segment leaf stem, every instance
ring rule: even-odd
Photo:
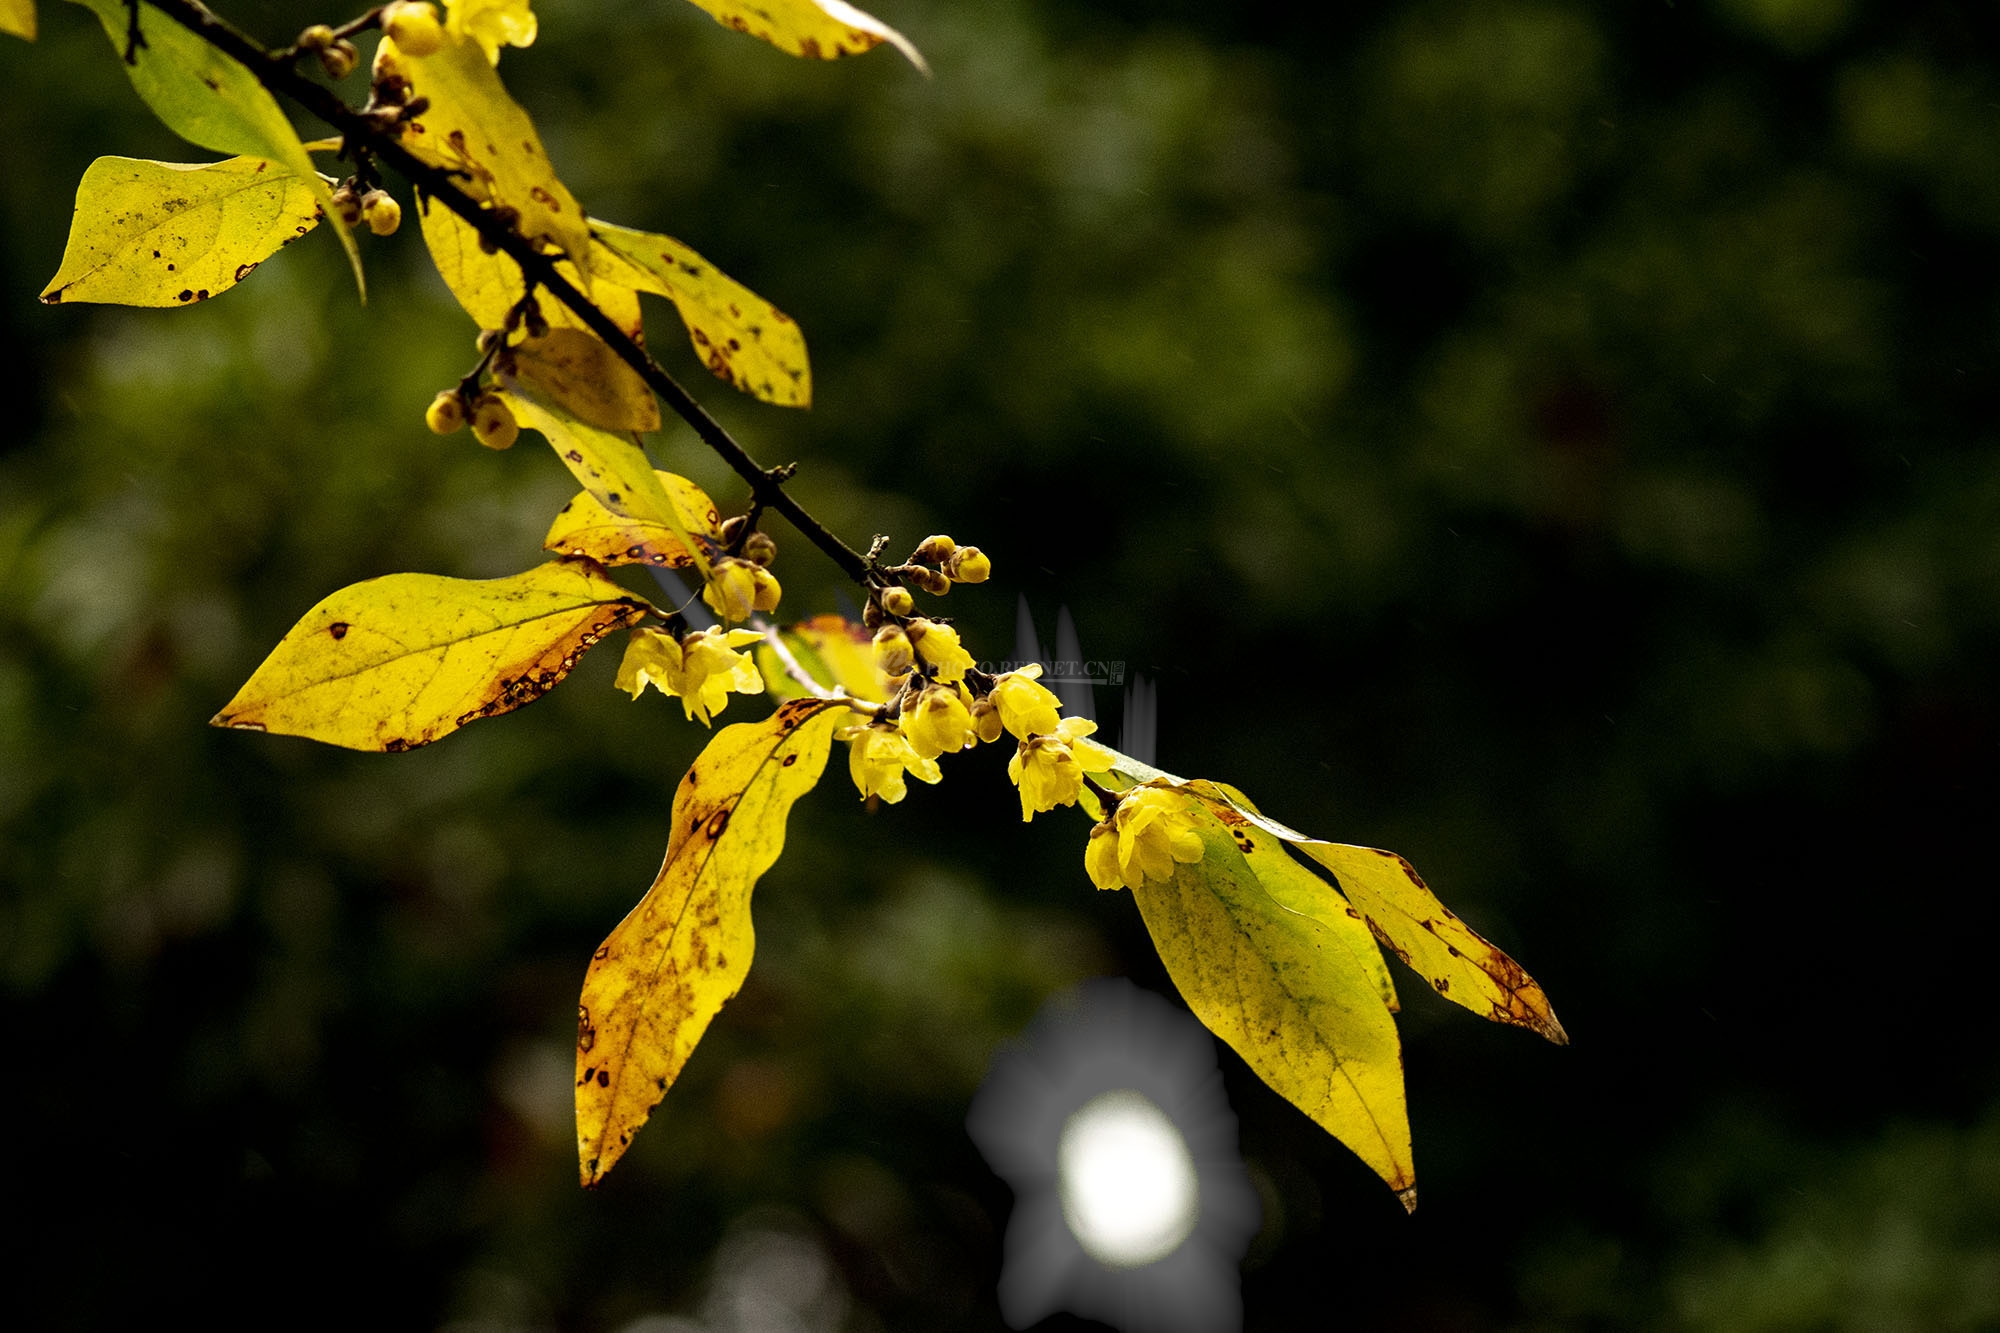
[[[359,145],[465,220],[482,238],[516,261],[531,285],[547,289],[608,346],[750,486],[753,502],[781,514],[858,586],[868,587],[868,563],[783,489],[784,469],[764,469],[666,370],[557,270],[556,262],[461,189],[451,173],[418,160],[383,123],[349,106],[331,90],[304,76],[278,53],[270,52],[196,0],[146,0],[152,7],[245,66],[268,91],[287,98],[340,131],[351,146]],[[144,45],[134,0],[132,31],[137,45]]]

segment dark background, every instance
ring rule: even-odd
[[[788,59],[678,3],[543,0],[543,39],[502,68],[591,213],[679,236],[802,321],[813,353],[818,405],[794,414],[737,398],[698,369],[664,307],[650,309],[654,347],[765,461],[798,460],[797,494],[852,542],[946,531],[991,553],[996,577],[949,600],[977,656],[1008,653],[1017,596],[1074,610],[1086,653],[1159,678],[1161,764],[1241,784],[1272,814],[1322,836],[1393,848],[1546,985],[1574,1045],[1483,1024],[1405,978],[1402,1026],[1423,1205],[1413,1218],[1337,1144],[1224,1057],[1267,1220],[1243,1276],[1250,1328],[1970,1328],[2000,1325],[2000,1144],[1989,917],[2000,545],[1994,348],[2000,336],[2000,15],[1991,6],[1796,0],[1263,4],[880,0],[937,71],[925,82],[888,50],[826,67]],[[422,429],[422,407],[472,362],[472,330],[430,272],[416,228],[364,245],[374,297],[359,308],[335,244],[316,236],[220,299],[180,312],[41,306],[82,169],[98,154],[201,160],[148,119],[87,12],[47,3],[40,44],[0,43],[0,793],[1,1199],[12,1223],[0,1322],[86,1328],[180,1310],[226,1325],[622,1329],[725,1288],[725,1237],[789,1233],[828,1257],[851,1329],[990,1328],[1008,1195],[963,1134],[964,1111],[994,1049],[1066,982],[1110,972],[1170,991],[1127,894],[1094,894],[1079,864],[1086,822],[1064,810],[1025,827],[993,750],[871,817],[834,764],[757,893],[757,967],[606,1187],[577,1190],[567,1097],[574,1003],[586,959],[655,871],[673,785],[704,737],[671,703],[627,701],[602,653],[536,707],[395,758],[204,726],[295,618],[332,588],[399,569],[485,577],[525,569],[572,483],[538,444],[498,456]],[[832,569],[780,529],[788,611],[832,609]],[[248,1],[225,11],[270,42],[335,13]],[[742,491],[672,427],[654,453],[739,505]]]

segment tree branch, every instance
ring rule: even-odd
[[[868,563],[782,489],[784,469],[766,470],[651,356],[558,272],[555,261],[461,190],[449,172],[421,161],[404,148],[394,134],[219,17],[197,0],[144,0],[149,5],[248,68],[266,89],[295,103],[341,132],[349,148],[362,148],[469,223],[482,238],[518,263],[531,286],[547,289],[608,346],[750,486],[754,502],[779,513],[856,583],[868,587]]]

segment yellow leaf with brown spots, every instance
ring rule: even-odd
[[[37,16],[34,0],[0,0],[0,31],[32,41],[37,37]]]
[[[216,152],[273,160],[306,184],[327,214],[335,211],[330,186],[317,173],[292,124],[272,95],[249,68],[153,7],[141,4],[135,12],[124,0],[76,0],[94,12],[138,94],[168,128],[189,141]],[[359,290],[366,299],[359,249],[346,226],[333,229],[345,250]],[[124,61],[135,20],[142,40]]]
[[[353,749],[395,752],[427,744],[477,719],[503,714],[535,700],[567,675],[583,654],[612,631],[632,625],[653,608],[606,578],[594,562],[566,559],[502,579],[477,581],[422,574],[391,575],[350,586],[322,600],[293,627],[227,706],[212,721],[213,725],[301,736]]]
[[[754,943],[749,897],[756,881],[775,862],[783,847],[786,817],[796,800],[815,785],[825,767],[836,724],[851,715],[844,706],[810,699],[787,702],[765,721],[732,725],[712,739],[683,779],[676,793],[667,853],[653,886],[593,955],[579,1003],[575,1093],[580,1173],[584,1186],[595,1186],[615,1165],[684,1066],[709,1024],[748,974]]]
[[[586,556],[608,565],[638,563],[675,568],[688,568],[697,562],[675,530],[662,522],[614,513],[585,490],[559,512],[545,539],[544,548],[561,554]],[[719,511],[704,491],[691,480],[668,472],[656,471],[659,483],[678,515],[682,528],[692,539],[710,562],[722,555]]]
[[[724,26],[751,35],[793,55],[815,59],[834,59],[863,52],[885,42],[893,45],[926,75],[929,67],[913,44],[895,29],[842,0],[690,0]]]
[[[583,421],[610,430],[650,432],[662,425],[657,401],[640,375],[593,333],[578,328],[557,328],[509,347],[507,355],[515,373]]]
[[[1407,1209],[1415,1206],[1415,1181],[1398,1034],[1376,976],[1357,953],[1352,930],[1291,905],[1304,897],[1285,865],[1311,876],[1273,845],[1259,843],[1240,816],[1231,825],[1207,801],[1168,785],[1201,836],[1203,855],[1196,863],[1173,862],[1170,880],[1148,879],[1133,891],[1151,938],[1177,989],[1203,1024],[1238,1052],[1262,1080],[1351,1149],[1396,1192]]]
[[[876,664],[871,631],[836,614],[822,614],[780,630],[780,637],[794,662],[824,688],[841,688],[851,697],[875,703],[885,702],[894,687],[890,679]],[[807,688],[790,675],[779,655],[767,643],[757,646],[756,656],[769,692],[779,699],[807,696]]]
[[[673,238],[593,221],[592,271],[596,277],[628,288],[665,297],[676,305],[696,352],[713,374],[755,397],[781,406],[808,407],[811,400],[811,379],[804,338],[796,322]]]
[[[443,46],[428,56],[416,59],[401,51],[390,37],[382,40],[375,59],[374,76],[378,86],[388,79],[401,79],[407,87],[409,100],[426,99],[425,109],[401,123],[401,145],[427,163],[462,175],[459,182],[468,194],[512,218],[514,229],[530,241],[558,249],[579,264],[587,263],[590,229],[579,204],[555,174],[529,116],[509,95],[479,42],[466,35],[446,33]]]
[[[420,229],[437,270],[454,296],[481,329],[497,330],[505,327],[510,310],[527,294],[521,267],[506,253],[482,251],[478,232],[455,212],[421,193],[417,197]],[[641,315],[637,292],[610,282],[589,282],[567,258],[556,261],[557,272],[574,285],[590,292],[591,299],[619,328],[636,341],[643,341]],[[537,300],[542,316],[551,329],[586,327],[563,303],[543,291]]]
[[[177,164],[103,156],[86,169],[78,188],[74,215],[61,266],[39,298],[45,303],[90,302],[172,308],[205,300],[235,285],[277,250],[311,231],[323,217],[313,187],[283,166],[265,158],[238,157],[207,164]]]
[[[1292,844],[1326,869],[1345,898],[1360,912],[1379,941],[1444,997],[1492,1021],[1524,1027],[1560,1045],[1569,1041],[1540,985],[1513,959],[1479,935],[1437,899],[1407,860],[1390,851],[1313,839],[1264,816],[1236,789],[1213,783],[1213,788],[1256,826]]]
[[[684,551],[693,551],[695,567],[706,581],[710,562],[680,517],[677,508],[635,436],[609,431],[580,420],[563,408],[522,390],[500,393],[520,426],[540,432],[594,501],[611,515],[659,527],[672,534]]]

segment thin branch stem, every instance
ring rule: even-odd
[[[666,370],[558,271],[555,261],[459,188],[451,173],[417,159],[380,121],[352,108],[331,90],[302,75],[291,63],[268,51],[196,0],[145,0],[148,4],[248,68],[267,90],[292,101],[341,132],[350,150],[359,145],[462,218],[486,241],[517,262],[530,285],[547,289],[608,346],[750,486],[754,502],[781,514],[855,583],[868,587],[868,567],[864,558],[844,543],[782,488],[786,469],[764,469]]]

